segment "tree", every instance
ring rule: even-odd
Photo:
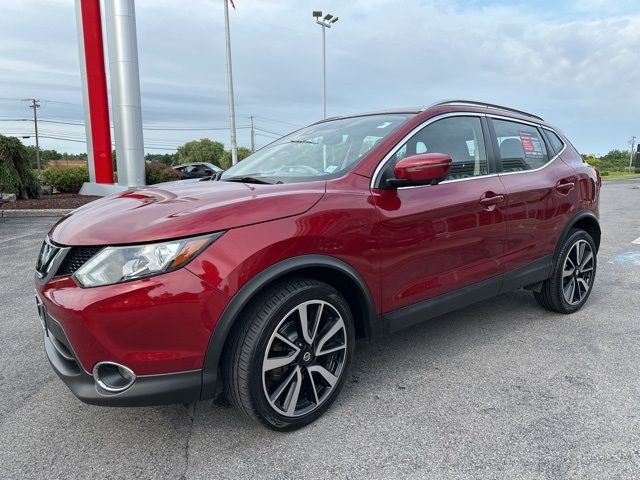
[[[177,154],[145,154],[145,161],[153,163],[161,163],[170,166],[177,162]]]
[[[52,160],[59,160],[63,158],[62,154],[54,149],[40,149],[40,158],[41,166],[45,166]],[[28,146],[24,146],[25,157],[28,163],[31,168],[36,168],[37,163],[36,154],[36,147],[30,145]]]
[[[610,151],[599,159],[601,161],[602,169],[606,171],[622,171],[629,165],[630,151],[623,151],[616,149]]]
[[[33,173],[29,168],[28,161],[24,145],[16,137],[8,137],[0,135],[0,191],[15,193],[20,199],[29,199],[29,192],[33,195],[38,195],[38,184],[37,179]]]
[[[224,145],[219,142],[206,139],[202,139],[200,140],[187,142],[182,146],[178,147],[177,154],[177,159],[178,163],[205,162],[211,163],[219,165],[224,154]]]
[[[592,154],[583,154],[582,157],[585,162],[590,165],[599,169],[603,168],[602,167],[602,163],[601,161],[596,155]]]
[[[220,161],[220,167],[226,170],[232,166],[232,162],[231,151],[227,149],[224,153]],[[238,147],[237,152],[238,161],[242,160],[249,156],[252,153],[250,149],[245,147]]]

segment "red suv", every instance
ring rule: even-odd
[[[45,350],[55,371],[81,401],[101,405],[125,406],[188,402],[212,398],[222,390],[238,409],[269,427],[282,430],[297,428],[319,418],[340,392],[358,340],[371,340],[483,299],[520,288],[531,290],[541,307],[560,313],[573,313],[586,302],[594,282],[601,233],[598,221],[599,174],[586,163],[562,133],[533,114],[479,102],[447,101],[426,108],[406,109],[323,120],[271,143],[227,171],[207,181],[170,183],[130,191],[88,204],[61,220],[50,232],[41,249],[35,280],[39,313],[45,329]]]

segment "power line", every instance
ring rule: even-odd
[[[261,116],[255,116],[255,118],[261,119],[270,122],[280,123],[281,124],[286,125],[297,128],[302,128],[300,127],[302,126],[291,123],[284,121],[279,120]]]
[[[261,132],[256,132],[256,135],[259,136],[267,138],[274,140],[281,138],[281,137],[274,136],[266,134],[260,133]]]
[[[210,130],[229,130],[231,127],[206,127],[202,126],[196,127],[170,127],[152,126],[147,127],[143,127],[143,130],[149,130],[154,131],[152,130],[163,131],[194,131],[205,130],[203,131]],[[252,128],[248,125],[241,126],[237,126],[236,129],[247,129]]]
[[[143,130],[156,131],[205,131],[212,130],[216,131],[223,130],[229,130],[230,127],[226,126],[219,127],[205,126],[163,126],[153,125],[151,126],[143,127]],[[39,117],[39,122],[58,124],[80,126],[84,126],[84,122],[77,122],[58,120]],[[0,121],[12,122],[31,121],[31,119],[25,118],[0,118]],[[241,126],[237,126],[238,129],[250,129],[251,125],[243,125]]]
[[[73,137],[66,135],[61,135],[40,133],[39,137],[41,138],[52,139],[77,143],[86,143],[86,139],[77,137]],[[165,150],[176,151],[178,146],[182,146],[177,144],[171,145],[167,144],[166,146],[155,142],[153,143],[145,144],[144,149]],[[4,132],[10,135],[25,137],[33,136],[33,132]],[[114,145],[113,141],[111,145]]]
[[[276,135],[279,137],[286,135],[279,132],[277,132],[259,127],[256,127],[256,131],[257,130],[274,135]]]

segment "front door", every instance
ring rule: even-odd
[[[428,152],[449,154],[453,161],[450,176],[440,184],[396,189],[374,188],[374,196],[380,219],[376,229],[380,244],[382,299],[383,312],[388,312],[420,302],[490,279],[496,279],[492,286],[497,294],[503,270],[501,259],[504,250],[506,227],[504,190],[500,179],[491,173],[483,130],[484,116],[468,114],[443,118],[428,124],[398,149],[385,168],[387,176],[399,159],[409,155]]]

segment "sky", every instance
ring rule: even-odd
[[[614,148],[625,149],[632,134],[640,137],[640,2],[620,0],[519,1],[493,0],[235,0],[236,9],[230,11],[234,83],[239,145],[249,146],[249,116],[255,115],[257,147],[322,117],[321,27],[315,24],[311,10],[320,10],[340,17],[326,35],[328,116],[341,115],[398,107],[426,105],[442,99],[474,99],[531,111],[560,128],[582,153],[604,154]],[[185,141],[207,137],[229,144],[223,11],[223,0],[135,0],[145,147],[147,153],[170,153]],[[24,99],[39,98],[41,147],[77,153],[85,151],[76,23],[73,0],[0,0],[0,134],[33,135],[32,111]]]

